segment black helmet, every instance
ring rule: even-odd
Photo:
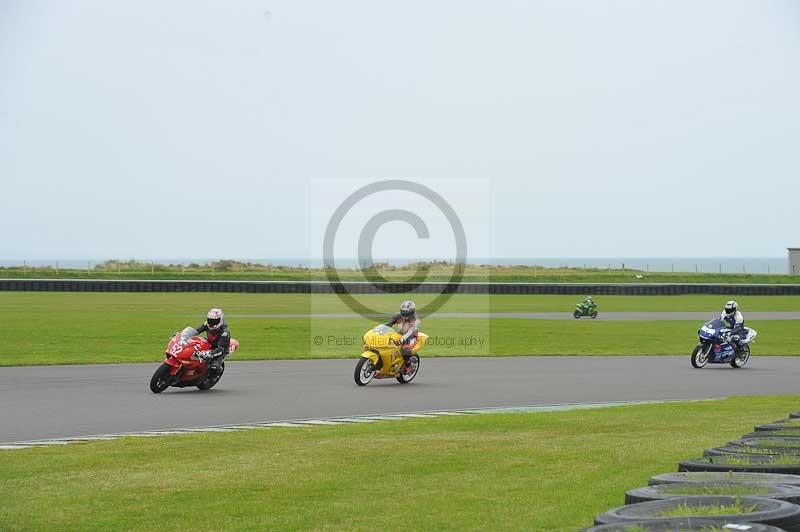
[[[402,303],[400,307],[400,313],[402,317],[407,318],[413,316],[416,310],[416,306],[413,301],[407,300]]]
[[[724,311],[726,315],[732,315],[736,313],[738,309],[738,305],[736,301],[731,300],[726,303],[724,307]]]

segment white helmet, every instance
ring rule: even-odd
[[[407,300],[402,303],[400,307],[400,313],[402,317],[407,318],[412,316],[416,311],[416,306],[413,301]]]
[[[726,303],[724,307],[724,311],[726,315],[732,315],[736,313],[738,309],[738,305],[736,301],[732,300]]]
[[[222,310],[217,308],[213,308],[208,311],[207,316],[206,324],[209,330],[214,330],[218,329],[221,325],[224,318],[224,314]]]

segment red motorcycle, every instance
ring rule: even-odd
[[[199,352],[210,350],[211,346],[206,338],[199,336],[195,329],[188,327],[182,331],[174,335],[169,342],[165,351],[166,359],[156,370],[150,381],[150,388],[153,393],[160,393],[170,386],[181,388],[191,386],[195,386],[201,390],[209,390],[218,383],[224,372],[224,361],[220,363],[220,369],[213,371],[209,371],[207,361],[197,357]],[[239,344],[237,340],[231,339],[229,355],[238,348]]]

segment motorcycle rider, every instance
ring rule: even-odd
[[[211,345],[211,350],[199,352],[197,356],[201,359],[206,360],[209,365],[210,370],[215,371],[220,369],[220,364],[230,352],[231,335],[229,327],[224,318],[224,314],[222,310],[217,308],[213,308],[208,311],[206,320],[203,324],[196,328],[198,334],[206,332],[208,341]]]
[[[595,304],[591,296],[587,296],[582,303],[582,305],[588,308],[591,308],[595,306]]]
[[[406,364],[413,353],[413,347],[416,345],[421,322],[416,313],[416,304],[412,301],[408,300],[401,303],[400,312],[392,316],[384,325],[392,327],[396,325],[398,333],[402,334],[401,338],[396,342],[401,349],[401,353]]]
[[[743,314],[738,309],[738,302],[731,300],[726,303],[720,316],[720,318],[731,330],[732,335],[731,340],[738,352],[740,346],[740,341],[743,335],[745,335],[745,331]]]

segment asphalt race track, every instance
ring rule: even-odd
[[[701,370],[691,369],[688,357],[600,357],[423,358],[420,373],[413,383],[404,386],[393,380],[374,381],[366,387],[357,387],[352,379],[356,360],[338,360],[229,362],[224,376],[215,389],[203,393],[195,388],[170,389],[157,396],[147,386],[157,364],[16,367],[0,368],[0,443],[27,440],[242,423],[372,414],[504,406],[522,406],[567,403],[667,399],[686,399],[740,395],[793,394],[800,390],[800,358],[753,356],[746,368],[737,370],[727,365],[710,365]]]
[[[632,321],[638,321],[691,320],[701,322],[706,322],[718,317],[720,313],[695,312],[600,312],[597,320]],[[437,312],[429,317],[444,318],[473,319],[504,318],[517,319],[575,320],[571,312],[500,312],[496,313],[488,312],[459,313],[445,312]],[[283,318],[314,319],[353,318],[353,313],[315,313],[310,314],[230,314],[228,319],[271,318]],[[747,312],[747,321],[794,320],[800,320],[800,312],[790,311],[781,312]],[[384,314],[369,314],[366,316],[376,318],[382,321],[388,317]]]

